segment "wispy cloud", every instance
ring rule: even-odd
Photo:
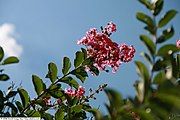
[[[0,26],[0,46],[3,47],[4,51],[6,56],[15,56],[19,57],[22,53],[23,49],[21,45],[17,43],[16,38],[17,35],[15,31],[15,26],[12,24],[6,23],[1,25]]]

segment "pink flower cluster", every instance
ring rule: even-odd
[[[84,94],[85,92],[85,88],[81,86],[79,86],[77,90],[73,90],[72,88],[65,89],[65,93],[70,96],[73,97],[81,98]]]
[[[121,63],[131,61],[134,56],[135,52],[135,50],[133,46],[129,46],[125,44],[119,45],[115,42],[114,42],[110,39],[110,35],[114,32],[116,31],[116,26],[114,23],[110,22],[101,30],[103,31],[100,32],[96,30],[98,29],[94,28],[93,28],[86,32],[86,34],[82,39],[78,40],[77,44],[81,44],[86,46],[87,48],[88,57],[92,57],[94,61],[94,66],[98,68],[100,70],[105,70],[106,66],[112,67],[112,72],[116,72],[119,67]]]
[[[177,40],[176,43],[176,47],[179,48],[180,48],[180,40]]]

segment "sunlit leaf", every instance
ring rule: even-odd
[[[62,109],[58,109],[55,114],[55,120],[64,120],[65,113]]]
[[[40,95],[44,89],[44,87],[42,79],[35,75],[32,75],[32,79],[35,90],[38,96],[39,95]]]
[[[26,107],[29,103],[29,101],[30,99],[28,94],[27,91],[22,88],[18,88],[17,90],[20,96],[23,106],[24,107]]]
[[[76,68],[81,65],[84,59],[84,56],[83,52],[78,51],[77,53],[76,51],[76,55],[74,60],[74,64],[75,68]]]
[[[176,53],[174,52],[179,52],[180,50],[180,49],[177,48],[175,44],[168,44],[163,46],[158,50],[157,55],[160,56],[165,57],[170,55],[171,54]]]
[[[170,22],[175,16],[177,13],[177,11],[175,10],[170,10],[167,12],[166,13],[161,19],[158,24],[159,29],[160,28],[164,26]]]
[[[141,12],[139,12],[136,14],[136,18],[142,22],[148,25],[149,26],[153,27],[154,25],[154,23],[151,17]]]
[[[64,57],[63,62],[63,67],[62,72],[65,76],[69,71],[69,70],[71,67],[71,63],[69,58],[68,57]]]
[[[51,62],[51,63],[48,64],[48,68],[49,72],[48,70],[48,76],[53,84],[57,78],[58,70],[56,64]]]
[[[24,113],[29,117],[41,117],[40,113],[39,112],[39,111],[32,110],[28,110]]]
[[[12,56],[7,58],[3,61],[2,65],[12,64],[17,63],[19,63],[19,59],[16,57]]]

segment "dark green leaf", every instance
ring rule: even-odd
[[[26,107],[29,103],[29,101],[30,99],[28,94],[27,91],[22,88],[18,88],[17,90],[20,96],[23,106],[24,107]]]
[[[5,105],[9,107],[16,113],[18,112],[18,111],[14,104],[10,102],[7,102]]]
[[[0,45],[0,62],[1,62],[4,56],[4,51],[2,47]]]
[[[144,29],[148,31],[150,32],[148,33],[155,34],[155,28],[154,28],[150,26],[145,26]]]
[[[76,68],[81,65],[84,59],[84,55],[83,52],[78,51],[77,53],[76,51],[76,56],[74,62],[74,64],[75,68]]]
[[[40,115],[42,116],[41,117],[45,120],[53,120],[54,116],[48,113],[44,113]]]
[[[72,107],[71,106],[71,110],[77,113],[81,111],[82,109],[82,105],[76,105]]]
[[[8,99],[15,96],[17,93],[17,91],[11,91],[7,94],[6,98]]]
[[[153,27],[154,25],[154,23],[151,17],[141,12],[139,12],[136,14],[136,18],[142,22],[148,25],[149,26]]]
[[[140,35],[140,37],[141,41],[145,44],[151,55],[154,56],[155,52],[156,52],[156,47],[154,43],[148,36],[144,35]]]
[[[180,49],[177,48],[176,45],[172,44],[168,44],[163,46],[158,50],[157,55],[160,56],[165,57],[170,55],[171,54],[176,53],[174,52],[179,52],[180,50]]]
[[[153,80],[153,83],[157,84],[161,84],[166,78],[165,79],[165,75],[164,71],[161,71],[157,74],[156,75]]]
[[[99,75],[99,71],[97,67],[96,69],[96,67],[92,65],[93,66],[89,66],[90,70],[91,73],[92,71],[92,74],[98,76]]]
[[[153,8],[152,4],[148,1],[146,0],[139,0],[139,2],[146,6],[149,10],[152,10]]]
[[[15,102],[15,103],[20,113],[22,111],[23,109],[23,108],[22,104],[18,101]]]
[[[24,113],[29,117],[41,117],[40,113],[38,111],[32,110],[28,110]]]
[[[41,79],[37,76],[36,75],[32,75],[32,80],[35,90],[38,96],[39,95],[43,92],[41,91],[44,91],[44,87],[42,79]]]
[[[49,72],[48,71],[48,76],[53,84],[55,82],[57,78],[58,70],[56,64],[51,62],[51,63],[48,64],[48,68]]]
[[[55,114],[55,120],[64,120],[65,113],[62,109],[58,109]]]
[[[88,58],[87,57],[87,53],[86,49],[82,48],[81,49],[81,50],[84,54],[84,59]]]
[[[59,98],[60,98],[64,96],[63,92],[60,90],[55,90],[57,91],[52,90],[48,92],[50,93],[49,94],[53,97],[58,99]]]
[[[80,68],[74,70],[74,72],[73,70],[71,74],[75,75],[77,78],[81,80],[81,82],[84,82],[86,78],[87,76],[88,78],[88,76],[87,72],[86,72],[84,67],[78,67]]]
[[[159,60],[161,59],[157,60],[153,66],[153,69],[151,70],[155,71],[164,70],[170,65],[171,65],[170,61],[168,60]]]
[[[174,30],[173,25],[172,27],[168,29],[163,31],[161,36],[157,39],[156,43],[162,43],[166,41],[171,38],[174,34]]]
[[[70,76],[68,77],[63,78],[61,82],[67,83],[69,85],[77,89],[79,85],[78,82],[71,77]]]
[[[153,11],[153,15],[157,16],[161,11],[163,7],[164,1],[162,0],[157,0],[155,3],[155,9]]]
[[[135,111],[139,116],[142,120],[154,120],[154,118],[152,114],[151,113],[147,113],[145,110],[137,109]]]
[[[71,67],[71,63],[69,58],[68,57],[64,57],[63,62],[63,67],[62,72],[65,76],[69,71],[69,70]]]
[[[143,52],[142,51],[141,56],[143,56],[145,59],[146,60],[152,65],[153,64],[151,59],[149,55],[147,53]]]
[[[4,65],[16,63],[19,63],[19,59],[16,57],[12,56],[7,58],[3,61],[2,65],[3,64]]]
[[[161,19],[158,24],[159,29],[160,28],[164,26],[168,23],[170,22],[168,21],[170,21],[174,18],[177,13],[177,11],[175,10],[170,10],[167,12],[166,13]]]
[[[6,81],[10,79],[8,75],[6,74],[0,74],[0,81]]]

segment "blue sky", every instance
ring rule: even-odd
[[[134,60],[138,60],[142,59],[139,55],[141,51],[145,51],[139,39],[139,34],[147,34],[145,30],[143,30],[144,24],[143,24],[136,20],[135,15],[137,11],[143,11],[148,13],[143,5],[142,5],[136,0],[65,0],[45,0],[0,0],[0,26],[6,23],[9,24],[13,24],[15,28],[15,34],[16,42],[23,48],[19,64],[6,67],[6,72],[9,73],[12,79],[8,82],[4,83],[0,82],[0,87],[4,89],[13,81],[18,85],[22,82],[22,85],[30,92],[30,96],[33,98],[35,94],[32,90],[33,86],[31,80],[31,75],[34,74],[38,75],[42,78],[44,78],[47,72],[47,64],[52,61],[56,63],[61,71],[62,58],[66,56],[70,57],[73,61],[74,53],[82,47],[76,44],[77,40],[81,38],[89,28],[94,27],[98,28],[102,25],[106,25],[107,22],[112,21],[117,24],[117,32],[112,35],[112,39],[118,43],[125,43],[134,45],[137,51]],[[109,87],[111,87],[121,92],[123,96],[131,96],[135,95],[133,84],[138,78],[133,60],[131,63],[121,65],[119,71],[114,74],[102,72],[99,77],[90,76],[85,83],[85,87],[96,89],[100,84],[107,83]],[[173,8],[180,12],[180,0],[165,0],[164,12],[172,8]],[[175,19],[171,22],[169,26],[173,24],[176,31],[176,33],[170,42],[175,43],[176,39],[180,39],[179,33],[180,29],[180,25],[178,22],[180,19],[180,15],[178,14]],[[96,96],[98,97],[96,101],[91,100],[95,107],[102,106],[106,99],[103,92]]]

